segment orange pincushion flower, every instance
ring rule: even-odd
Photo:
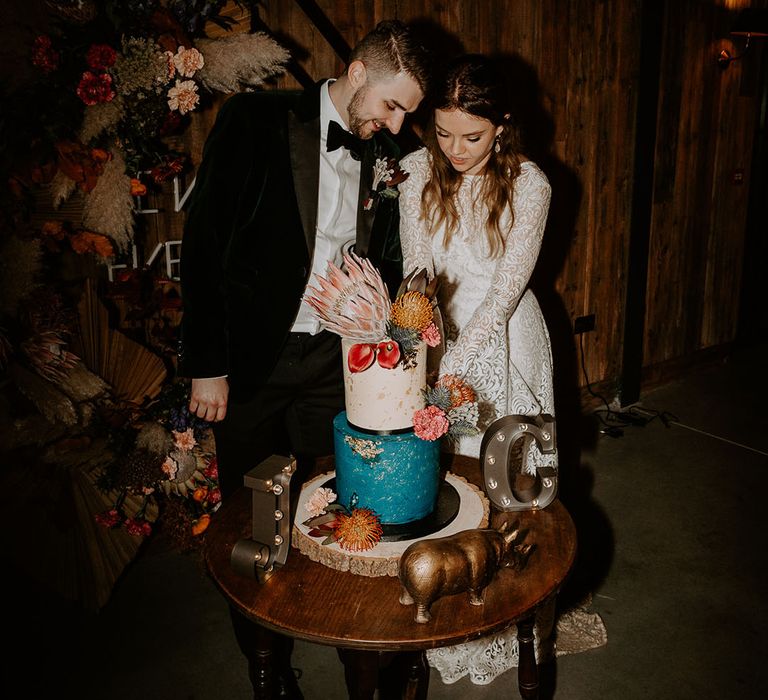
[[[418,291],[412,290],[402,295],[392,304],[390,318],[392,323],[403,328],[412,329],[418,332],[426,330],[433,321],[433,312],[432,305],[428,297]]]
[[[364,508],[356,508],[349,514],[340,513],[336,514],[334,536],[341,548],[351,551],[364,551],[372,548],[380,541],[383,531],[378,517],[374,511]]]
[[[441,377],[437,383],[436,387],[443,387],[450,392],[451,402],[451,407],[454,408],[466,403],[473,403],[476,399],[476,395],[474,390],[464,381],[455,375],[447,374]]]

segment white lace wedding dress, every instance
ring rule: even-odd
[[[410,175],[400,186],[400,231],[405,273],[421,267],[440,280],[438,297],[446,338],[446,351],[439,364],[440,374],[454,374],[466,379],[478,393],[481,435],[461,439],[453,451],[478,458],[482,432],[494,419],[511,414],[534,416],[544,413],[554,414],[551,344],[544,319],[535,296],[527,286],[538,256],[547,217],[551,191],[545,175],[531,160],[523,163],[514,188],[514,224],[507,234],[502,256],[491,259],[485,233],[487,210],[478,197],[482,176],[464,176],[456,201],[461,224],[446,248],[442,229],[432,236],[421,216],[421,194],[429,175],[429,155],[424,148],[402,159],[401,166]],[[428,652],[429,663],[439,671],[444,682],[452,683],[467,674],[475,684],[486,684],[519,662],[515,626],[501,634]],[[553,626],[554,604],[546,606],[537,617],[536,646],[539,657],[551,654],[550,635]],[[556,464],[556,454],[543,455],[532,442],[528,462],[529,468]],[[509,229],[509,211],[501,220],[501,231]]]

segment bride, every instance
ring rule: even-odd
[[[454,374],[470,382],[478,395],[481,435],[461,438],[454,448],[457,453],[478,457],[482,432],[494,419],[511,414],[534,416],[543,413],[554,415],[551,345],[543,317],[534,294],[527,286],[540,250],[550,199],[550,186],[542,171],[522,154],[507,95],[491,59],[471,54],[453,62],[436,91],[433,116],[424,136],[426,147],[404,158],[400,166],[410,175],[400,186],[401,238],[405,269],[426,268],[430,277],[439,278],[438,302],[443,316],[447,350],[440,360],[439,375]],[[452,683],[468,673],[473,683],[486,684],[519,661],[515,627],[497,636],[428,652],[430,664],[439,670],[444,682]],[[541,656],[551,653],[543,643],[550,635],[554,605],[550,605],[537,619],[537,652]],[[528,458],[529,468],[556,464],[556,454],[543,455],[532,442]]]

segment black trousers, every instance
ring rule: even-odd
[[[344,407],[344,392],[342,362],[339,337],[324,330],[315,336],[303,333],[290,335],[278,361],[265,386],[248,402],[230,402],[225,420],[214,425],[220,486],[224,500],[243,485],[243,475],[271,454],[294,455],[297,459],[297,471],[290,482],[294,500],[315,458],[333,453],[333,419]],[[266,633],[236,610],[231,608],[234,632],[239,646],[253,668],[259,641]],[[273,650],[278,672],[285,677],[290,676],[290,655],[293,640],[274,635]]]
[[[302,468],[302,462],[333,453],[333,435],[332,420],[344,407],[344,393],[340,338],[326,330],[314,336],[303,333],[291,333],[276,365],[265,385],[256,396],[245,402],[230,402],[225,420],[214,425],[221,492],[224,499],[243,485],[243,475],[271,454],[294,455]]]

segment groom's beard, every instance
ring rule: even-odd
[[[366,133],[365,126],[369,120],[363,119],[360,114],[360,109],[368,89],[367,83],[356,90],[351,99],[348,107],[349,123],[350,131],[359,138],[364,139],[368,139],[372,137],[373,133],[372,129]]]

